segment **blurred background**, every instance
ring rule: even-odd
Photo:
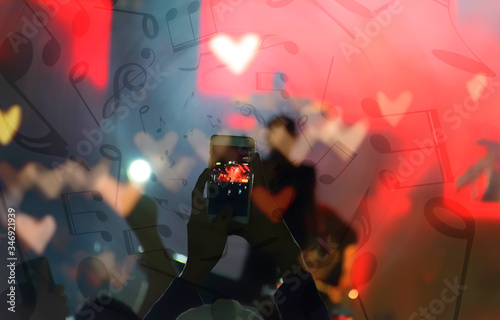
[[[191,192],[200,173],[207,167],[210,135],[216,134],[252,136],[263,159],[270,154],[267,125],[274,117],[285,116],[293,120],[298,137],[288,159],[293,163],[306,163],[316,169],[315,198],[327,217],[312,212],[318,223],[309,228],[306,255],[325,244],[329,214],[354,232],[357,245],[346,260],[352,262],[341,270],[350,290],[336,297],[327,287],[324,299],[331,299],[332,317],[362,319],[495,319],[500,317],[500,259],[498,254],[500,217],[500,76],[500,4],[485,0],[334,0],[205,0],[201,1],[81,0],[1,0],[0,9],[0,237],[2,266],[8,262],[8,208],[15,209],[18,304],[20,320],[55,311],[42,309],[44,289],[54,294],[53,306],[61,307],[61,317],[88,319],[105,314],[102,306],[116,304],[131,316],[145,314],[150,292],[162,292],[182,268],[187,256],[186,224],[190,214]],[[244,280],[249,247],[244,239],[230,235],[225,254],[207,280],[205,300],[213,299],[221,287],[248,309],[263,313]],[[152,173],[139,171],[146,177],[141,183],[130,178],[131,164],[140,158],[148,163]],[[0,267],[0,292],[9,292],[9,270]],[[317,269],[318,256],[309,259],[311,269]]]

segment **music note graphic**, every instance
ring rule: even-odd
[[[52,66],[56,64],[60,57],[61,49],[60,44],[54,36],[48,29],[46,26],[46,23],[42,22],[32,7],[28,3],[26,0],[22,0],[25,4],[33,14],[35,19],[38,20],[39,24],[42,25],[45,30],[49,35],[51,39],[45,44],[42,53],[42,59],[45,65]]]
[[[241,103],[239,100],[235,101],[235,107],[240,109],[241,114],[247,117],[251,116],[253,114],[258,122],[263,125],[266,125],[266,122],[264,118],[257,110],[253,105],[246,103]]]
[[[184,104],[182,109],[186,108],[186,107],[191,100],[194,96],[194,91],[193,91],[190,96],[190,97],[187,98]]]
[[[175,162],[169,155],[169,151],[167,150],[165,150],[165,156],[160,156],[160,160],[165,163],[166,166],[171,169],[175,164]]]
[[[136,228],[123,231],[128,255],[141,254],[150,252],[161,251],[166,250],[161,240],[158,236],[159,235],[164,238],[169,238],[172,234],[172,232],[168,226],[164,224],[152,226]],[[142,239],[144,241],[139,241]]]
[[[84,36],[87,32],[90,26],[90,15],[80,2],[80,1],[77,0],[76,2],[80,8],[73,18],[72,23],[72,31],[74,35],[80,37]]]
[[[0,46],[1,57],[0,62],[0,73],[11,87],[25,102],[35,114],[43,123],[47,127],[49,132],[45,136],[38,138],[29,137],[17,132],[14,137],[14,140],[18,145],[27,150],[52,156],[66,157],[70,148],[68,144],[26,95],[16,83],[25,76],[30,68],[33,58],[33,46],[30,39],[19,33],[13,33],[18,39],[23,39],[22,44],[14,48],[9,38],[5,39]],[[91,170],[81,157],[71,156],[72,160],[78,163],[87,170]]]
[[[297,125],[302,134],[303,135],[311,150],[313,150],[313,148],[311,144],[308,139],[304,133],[303,128],[306,124],[308,121],[308,117],[307,115],[303,115],[297,119]]]
[[[382,171],[380,178],[381,182],[388,187],[398,189],[447,183],[454,181],[447,150],[445,146],[445,141],[437,110],[427,110],[383,115],[379,105],[374,99],[363,99],[362,104],[363,111],[373,118],[385,118],[398,117],[399,127],[409,130],[414,137],[399,141],[394,137],[389,138],[381,134],[373,134],[370,138],[370,142],[373,148],[381,154],[390,155],[398,155],[399,158],[409,162],[411,160],[415,165],[412,166],[413,170],[406,177],[398,176],[390,169]],[[430,168],[423,163],[430,165],[431,170],[436,170],[438,174],[432,176],[432,180],[425,182],[411,180],[412,175],[420,166],[422,170]],[[439,177],[438,181],[433,177]],[[388,181],[394,181],[390,184]]]
[[[289,4],[295,0],[266,0],[267,5],[272,8],[280,8],[285,6]]]
[[[154,197],[153,197],[158,204],[163,208],[168,210],[169,209],[167,205],[168,205],[168,200],[160,198]]]
[[[174,53],[200,44],[208,40],[217,33],[217,29],[211,6],[210,7],[210,14],[205,17],[211,22],[204,21],[208,24],[203,29],[208,31],[204,34],[197,35],[197,33],[200,20],[200,15],[196,15],[200,9],[200,1],[192,1],[187,8],[187,19],[185,19],[183,15],[179,15],[179,10],[175,8],[170,9],[165,15],[170,39]],[[191,30],[190,34],[184,32],[184,30]],[[194,15],[197,19],[192,19]]]
[[[139,111],[141,122],[143,129],[145,135],[146,133],[146,132],[143,119],[143,114],[147,113],[149,110],[149,106],[147,105],[145,105],[141,107]]]
[[[184,221],[188,221],[190,217],[190,215],[188,215],[188,214],[177,211],[174,211],[170,210],[173,212],[180,218]]]
[[[103,7],[97,7],[95,8],[106,10],[110,10],[114,12],[124,13],[129,14],[142,16],[142,29],[145,36],[150,39],[154,39],[158,37],[159,31],[159,26],[156,17],[151,14],[147,13],[131,11],[127,10],[112,8],[111,9]]]
[[[192,169],[195,161],[192,158],[181,156],[177,159],[175,156],[175,151],[179,136],[173,131],[169,131],[158,141],[154,140],[152,136],[142,134],[142,132],[137,133],[134,138],[134,143],[144,155],[149,162],[154,167],[152,168],[157,176],[159,182],[169,190],[175,193],[181,189],[183,186],[176,182],[167,180],[170,178],[180,178],[187,177]],[[197,142],[204,136],[198,137],[198,131],[194,130],[193,136],[196,136]],[[186,140],[192,142],[190,138]]]
[[[179,67],[179,70],[184,71],[196,71],[198,69],[201,62],[201,60],[203,57],[204,56],[213,54],[210,52],[203,52],[205,53],[200,53],[198,57],[197,63],[195,67]]]
[[[185,179],[167,179],[169,180],[178,181],[182,181],[182,184],[185,186],[187,186],[187,180]]]
[[[187,132],[183,137],[184,138],[188,138],[188,136],[192,136],[193,132],[193,127],[189,132],[188,130],[188,134]]]
[[[191,211],[191,207],[185,204],[186,203],[180,203],[176,210],[171,209],[167,209],[170,211],[176,214],[180,219],[184,221],[188,221],[190,217]]]
[[[333,66],[334,58],[332,55],[332,58],[329,69],[326,82],[325,85],[320,106],[320,112],[321,114],[326,120],[333,121],[338,119],[338,112],[334,106],[329,103],[326,103],[325,101],[328,90],[328,85],[330,80],[332,68]]]
[[[361,228],[359,244],[357,250],[361,249],[365,245],[369,239],[371,235],[372,229],[370,215],[368,208],[368,196],[370,191],[369,187],[365,193],[350,223],[350,229],[353,223],[357,223]]]
[[[145,68],[136,63],[126,63],[118,68],[114,75],[113,82],[113,94],[104,104],[102,110],[102,118],[110,118],[116,111],[120,102],[120,92],[125,88],[126,88],[132,91],[137,91],[143,88],[147,80],[147,70],[149,69],[156,59],[154,51],[149,48],[145,48],[141,50],[141,57],[145,59],[152,57],[152,60]],[[135,80],[142,75],[142,79],[136,84],[131,83]],[[123,85],[122,87],[120,84],[120,79]]]
[[[376,256],[369,252],[365,252],[357,257],[354,261],[350,272],[351,280],[354,289],[358,290],[362,286],[368,283],[373,277],[376,271],[378,262]],[[368,320],[369,318],[367,312],[360,294],[355,298],[358,300],[362,309],[365,319]]]
[[[323,172],[327,171],[329,173],[325,173],[319,176],[319,180],[322,184],[329,185],[335,182],[340,176],[349,166],[357,155],[357,154],[346,145],[339,140],[334,143],[316,163],[314,166],[325,166],[327,167],[323,170],[320,171]]]
[[[221,125],[222,123],[220,119],[218,118],[217,117],[217,122],[216,124],[212,123],[213,116],[211,115],[207,115],[207,117],[212,128],[219,128],[217,129],[221,130]]]
[[[353,287],[355,290],[369,282],[375,273],[377,266],[377,259],[375,255],[370,252],[365,252],[357,257],[352,266],[350,274]],[[359,251],[367,242],[371,235],[372,228],[368,206],[368,197],[370,190],[368,187],[349,225],[349,229],[351,229],[353,223],[358,223],[362,229],[360,234],[361,238],[359,242],[359,245],[355,251]],[[356,298],[359,302],[366,320],[369,320],[368,315],[361,296],[358,291],[358,297]]]
[[[431,226],[443,235],[456,239],[462,240],[466,240],[465,252],[460,280],[460,290],[457,297],[453,320],[458,320],[463,294],[463,290],[465,283],[467,272],[475,231],[475,222],[474,218],[467,208],[458,202],[453,200],[438,197],[428,200],[424,208],[424,215]],[[453,214],[464,222],[466,228],[454,228],[455,222],[449,224],[440,219],[435,213],[441,209],[445,209]]]
[[[289,93],[284,89],[285,85],[279,85],[277,80],[280,80],[283,84],[287,82],[288,78],[286,74],[282,73],[264,72],[256,72],[256,90],[273,90],[280,91],[281,96],[285,99],[289,99]]]
[[[353,39],[355,39],[355,36],[353,32],[352,32],[342,23],[334,16],[333,16],[331,11],[325,8],[316,0],[312,0],[313,5],[317,7],[322,12],[327,16],[344,31],[347,35]]]
[[[372,134],[370,137],[370,142],[373,148],[380,153],[384,154],[397,153],[408,151],[413,151],[427,149],[434,149],[434,147],[433,146],[427,147],[422,148],[422,147],[407,148],[401,149],[393,149],[391,145],[391,143],[384,135],[380,134]]]
[[[158,133],[162,132],[164,125],[165,127],[165,122],[162,118],[161,115],[159,118],[160,122],[160,126],[157,130],[156,132]],[[142,121],[142,116],[141,119]]]
[[[362,17],[367,18],[369,19],[374,18],[379,15],[382,11],[386,10],[392,3],[392,1],[387,1],[379,7],[374,10],[372,10],[358,2],[355,1],[355,2],[347,0],[335,0],[335,1],[346,9]]]
[[[77,93],[81,100],[84,104],[87,110],[90,114],[99,128],[100,124],[88,105],[86,101],[79,90],[77,84],[81,82],[87,75],[89,70],[89,66],[87,62],[82,61],[75,64],[70,70],[68,75],[69,81],[72,86]]]
[[[460,33],[454,20],[452,17],[456,15],[450,5],[450,0],[434,0],[434,2],[443,6],[448,10],[448,17],[459,39],[472,55],[475,58],[471,58],[458,53],[445,50],[434,49],[430,52],[438,59],[452,67],[475,74],[482,73],[486,73],[490,77],[496,77],[496,73],[482,61],[474,51],[473,51]]]
[[[189,215],[188,213],[184,213],[170,209],[168,206],[168,200],[160,198],[154,197],[153,196],[154,200],[164,209],[173,212],[184,221],[188,221],[189,219]],[[176,180],[180,180],[178,179],[173,179]],[[185,185],[187,185],[187,180],[186,183]]]
[[[116,189],[115,206],[116,208],[118,198],[119,186],[121,170],[121,166],[122,156],[121,151],[116,147],[112,145],[108,144],[103,144],[100,148],[100,152],[102,156],[112,161],[117,161],[118,163],[118,167],[117,184]]]
[[[80,215],[95,214],[99,221],[104,222],[108,220],[108,218],[105,212],[101,210],[95,210],[73,211],[70,204],[70,197],[87,193],[90,194],[93,200],[101,203],[103,199],[101,194],[96,191],[84,191],[82,192],[77,192],[61,194],[61,198],[63,205],[64,211],[67,219],[68,225],[69,230],[71,235],[77,235],[99,233],[103,240],[110,242],[112,238],[111,234],[107,231],[77,231],[76,224],[74,219],[76,215]],[[81,220],[84,221],[89,220],[86,218]]]
[[[265,35],[260,38],[259,42],[259,46],[258,50],[263,50],[271,48],[278,46],[283,46],[283,47],[288,53],[292,55],[296,55],[299,51],[299,49],[298,45],[294,42],[289,40],[281,41],[277,42],[277,43],[265,45],[266,40],[278,37],[277,35],[269,34],[270,35]]]

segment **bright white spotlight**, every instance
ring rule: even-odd
[[[143,160],[137,160],[133,162],[132,163],[128,170],[128,174],[129,178],[137,182],[143,182],[147,180],[150,176],[151,174],[151,168],[149,164],[145,161]]]

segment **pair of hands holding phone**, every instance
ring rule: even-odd
[[[274,199],[267,188],[261,159],[259,153],[252,154],[251,169],[254,176],[253,185],[253,191],[249,198],[251,202],[249,215],[251,220],[263,215],[276,224],[281,219],[284,209],[280,199]],[[199,177],[192,192],[192,207],[191,216],[189,222],[199,224],[210,224],[211,228],[219,229],[220,228],[226,228],[233,214],[233,208],[228,204],[219,211],[214,219],[210,219],[208,215],[208,198],[204,198],[204,190],[206,182],[210,180],[210,169],[206,168]],[[289,203],[293,193],[292,187],[284,187],[287,198],[285,202]],[[210,193],[207,191],[207,197],[210,197]]]

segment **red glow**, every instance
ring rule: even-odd
[[[257,186],[253,188],[251,196],[252,202],[256,205],[258,209],[266,215],[270,221],[274,223],[278,223],[282,218],[288,208],[292,202],[295,196],[295,189],[291,186],[287,186],[283,187],[280,191],[276,193],[272,193],[266,188],[262,186]]]
[[[201,56],[197,77],[198,90],[206,94],[251,97],[257,95],[273,96],[280,102],[298,97],[312,100],[311,106],[322,114],[323,123],[355,123],[366,118],[369,122],[368,141],[380,159],[375,177],[377,188],[371,189],[370,214],[373,220],[391,227],[414,214],[422,201],[432,195],[453,199],[460,198],[461,203],[471,202],[473,216],[482,219],[499,219],[490,205],[479,201],[487,185],[488,172],[484,173],[473,185],[469,185],[457,192],[457,179],[484,157],[486,147],[477,145],[478,140],[498,135],[500,111],[498,107],[500,82],[493,76],[500,74],[500,65],[496,55],[500,46],[497,35],[492,27],[497,22],[480,15],[472,17],[463,8],[460,19],[456,0],[445,7],[436,2],[377,1],[380,7],[369,1],[273,1],[257,0],[250,5],[246,2],[202,1],[198,48]],[[219,34],[229,35],[235,44],[247,34],[258,34],[260,41],[256,55],[241,74],[234,74],[215,54],[208,43]],[[254,118],[241,115],[228,115],[226,119],[230,129],[249,130],[259,125]],[[482,9],[497,10],[499,5],[482,1]],[[317,188],[327,198],[328,189]],[[345,211],[345,219],[351,218],[352,213]],[[338,205],[332,200],[325,200],[332,206]],[[345,188],[356,189],[354,183]],[[310,121],[304,127],[313,126]],[[255,103],[257,109],[264,107]]]
[[[235,114],[230,114],[227,116],[227,120],[225,121],[229,127],[229,128],[237,130],[250,130],[254,129],[257,123],[256,119],[253,117],[248,117],[243,115],[239,113]]]
[[[100,3],[104,9],[97,9],[95,5],[95,1],[86,0],[80,2],[85,10],[89,12],[92,22],[89,27],[87,33],[80,39],[76,38],[74,42],[73,53],[75,61],[87,61],[91,67],[89,70],[89,77],[96,86],[103,88],[107,85],[108,77],[110,50],[112,14],[111,8],[112,4],[111,0],[107,1],[101,1]],[[79,26],[78,29],[81,30],[85,27]],[[85,23],[83,19],[79,24]]]
[[[496,35],[492,34],[492,29],[479,19],[471,20],[459,20],[456,7],[444,8],[434,2],[418,2],[384,1],[377,9],[368,1],[358,1],[353,5],[346,1],[280,1],[271,6],[269,1],[260,0],[235,4],[221,1],[201,1],[200,45],[200,66],[198,70],[198,87],[204,93],[230,96],[241,95],[248,96],[275,90],[285,97],[304,97],[312,99],[327,120],[336,120],[338,116],[332,106],[340,106],[343,110],[343,120],[354,123],[361,117],[369,117],[359,105],[364,98],[376,98],[379,91],[388,98],[380,117],[401,113],[409,116],[409,112],[428,109],[437,109],[441,115],[456,103],[462,103],[467,96],[464,83],[481,70],[498,70],[498,60],[494,53],[499,46]],[[227,68],[222,61],[213,54],[209,42],[220,34],[230,35],[234,41],[248,34],[257,34],[260,38],[258,51],[246,70],[237,76]],[[402,103],[397,98],[403,93],[410,93],[412,98]],[[490,4],[492,11],[499,4]],[[395,123],[395,118],[384,118]],[[295,23],[299,19],[308,23]]]
[[[465,208],[471,212],[472,216],[475,221],[500,221],[500,216],[499,214],[500,210],[500,203],[494,202],[482,202],[478,200],[475,200],[464,197],[458,197],[455,201],[459,201]],[[455,212],[463,219],[471,218],[470,217],[462,215],[460,211]]]
[[[356,258],[353,264],[351,271],[351,280],[354,288],[357,289],[369,282],[375,273],[377,266],[377,260],[373,254],[368,252],[365,252]]]
[[[45,6],[45,10],[54,12],[54,22],[59,25],[60,30],[67,30],[67,38],[65,46],[72,48],[72,57],[69,62],[69,70],[78,63],[84,63],[86,67],[79,68],[73,78],[85,78],[89,80],[98,88],[106,88],[108,81],[109,61],[111,40],[112,4],[112,0],[106,1],[79,0],[60,4],[53,7],[48,6],[52,2],[36,1],[41,6]]]

